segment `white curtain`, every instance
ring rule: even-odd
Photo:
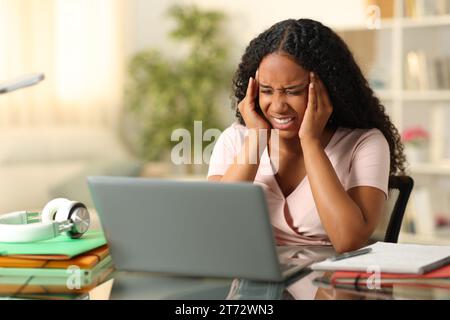
[[[115,126],[122,97],[124,64],[123,45],[123,18],[124,0],[0,0],[0,82],[25,74],[35,72],[44,72],[46,77],[45,81],[36,86],[5,95],[0,95],[0,127],[19,126],[76,125]]]

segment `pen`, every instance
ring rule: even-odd
[[[356,256],[362,255],[368,253],[372,251],[372,248],[366,248],[364,249],[358,250],[356,251],[348,252],[329,258],[329,260],[334,261],[340,260]]]

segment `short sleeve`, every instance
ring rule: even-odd
[[[237,128],[234,125],[227,128],[219,137],[215,145],[209,161],[208,177],[212,176],[217,175],[223,176],[228,168],[233,162],[237,154],[240,135]]]
[[[388,194],[388,186],[390,167],[390,152],[388,142],[382,133],[377,129],[372,129],[361,136],[353,151],[346,187],[347,190],[357,186],[369,186],[377,188],[384,192],[387,200]]]

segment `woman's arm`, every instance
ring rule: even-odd
[[[259,165],[261,156],[264,150],[267,145],[270,134],[270,126],[268,122],[260,116],[256,110],[255,100],[257,99],[257,93],[259,89],[258,78],[258,70],[254,79],[250,77],[245,98],[239,103],[238,107],[248,129],[248,134],[244,141],[240,151],[237,156],[233,159],[233,163],[228,164],[227,170],[223,176],[215,175],[208,178],[211,181],[235,182],[246,181],[253,182],[255,178]]]
[[[324,150],[320,141],[309,140],[303,140],[302,145],[304,156],[305,165],[314,200],[322,223],[334,247],[337,252],[345,252],[354,250],[366,245],[368,240],[375,229],[378,223],[385,199],[384,193],[380,190],[373,187],[363,186],[355,187],[346,192],[335,172],[333,167]]]
[[[309,92],[307,109],[299,131],[299,135],[304,157],[305,166],[313,197],[322,223],[336,251],[343,252],[354,250],[364,246],[376,227],[381,213],[384,201],[384,193],[376,188],[370,187],[355,187],[346,192],[325,152],[320,140],[323,129],[332,113],[333,108],[323,83],[312,73]]]

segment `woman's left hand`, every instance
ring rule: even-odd
[[[316,140],[320,141],[324,129],[332,113],[333,109],[332,105],[325,87],[322,82],[315,73],[311,72],[310,75],[310,82],[309,87],[308,102],[305,114],[298,134],[299,134],[300,142],[307,140]]]

